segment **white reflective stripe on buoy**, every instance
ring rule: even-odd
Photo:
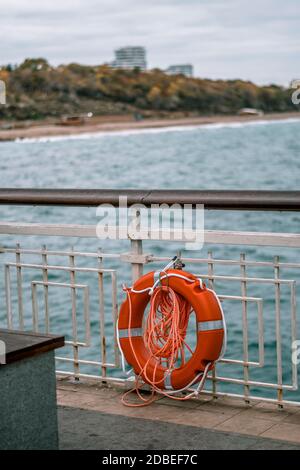
[[[212,321],[198,322],[198,331],[208,331],[213,330],[224,329],[223,320],[210,320]]]
[[[119,338],[128,338],[129,336],[129,330],[130,332],[130,337],[136,337],[143,336],[142,329],[143,328],[133,328],[131,329],[120,329],[119,332]]]

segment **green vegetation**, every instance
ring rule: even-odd
[[[44,59],[27,59],[18,67],[7,66],[0,68],[0,79],[6,81],[8,106],[0,106],[0,119],[9,119],[18,120],[57,117],[63,114],[72,114],[92,112],[96,115],[139,113],[145,116],[182,112],[195,115],[234,114],[241,108],[246,107],[258,108],[266,112],[277,112],[294,111],[300,109],[291,103],[291,90],[274,85],[259,87],[252,83],[239,80],[213,80],[193,78],[187,78],[181,75],[169,76],[157,69],[147,72],[137,70],[125,70],[113,69],[107,66],[84,66],[75,63],[53,67]]]

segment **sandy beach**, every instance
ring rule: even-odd
[[[83,133],[90,133],[109,132],[150,128],[159,128],[164,127],[201,125],[223,123],[247,122],[276,120],[289,119],[300,119],[300,112],[291,112],[289,113],[278,113],[266,114],[262,116],[239,116],[235,115],[229,116],[189,117],[181,118],[146,119],[141,121],[134,120],[132,116],[104,116],[92,118],[89,122],[79,126],[67,126],[38,122],[27,127],[0,130],[0,141],[13,141],[17,139],[37,138],[42,137],[58,136],[75,135]]]

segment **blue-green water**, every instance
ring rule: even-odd
[[[0,187],[74,188],[245,189],[299,189],[300,167],[300,144],[299,139],[300,121],[221,125],[144,131],[33,140],[0,144]],[[291,213],[227,212],[208,211],[205,215],[205,227],[209,229],[242,230],[276,232],[299,232],[300,215]],[[279,248],[217,246],[205,246],[201,251],[185,252],[181,244],[158,242],[146,242],[143,249],[148,253],[172,257],[179,248],[190,257],[206,257],[209,249],[215,258],[239,260],[241,250],[249,260],[272,261],[277,254],[283,262],[299,262],[298,251]],[[93,208],[23,207],[2,207],[1,209],[1,220],[30,222],[94,224],[98,221]],[[276,382],[275,317],[274,286],[249,282],[247,295],[264,298],[265,347],[266,365],[262,368],[250,368],[250,379]],[[62,249],[71,248],[93,251],[100,247],[106,252],[128,251],[128,242],[119,242],[61,238],[15,237],[1,236],[0,244],[11,247],[18,241],[25,247],[39,247],[46,242],[49,248]],[[51,331],[68,334],[71,316],[69,289],[49,288],[51,323]],[[225,301],[224,308],[228,326],[228,348],[226,356],[238,359],[242,358],[242,303]],[[284,383],[291,382],[290,313],[290,293],[288,284],[281,287],[281,321],[283,348]],[[95,277],[83,273],[77,276],[77,282],[91,285],[90,302],[94,357],[83,349],[80,358],[100,359],[97,285]],[[34,279],[42,280],[42,273],[26,269],[23,280],[26,327],[31,327],[31,297],[30,282]],[[250,360],[257,360],[257,311],[253,303],[249,303],[249,348]],[[112,260],[104,260],[104,266],[118,269],[119,303],[123,297],[120,287],[122,282],[129,282],[130,267]],[[240,282],[216,281],[215,288],[219,294],[242,295]],[[274,267],[253,267],[248,269],[248,276],[274,277]],[[109,298],[105,298],[108,345],[108,360],[112,360],[112,350],[109,333],[112,326]],[[221,365],[217,373],[243,378],[243,370],[237,366]],[[12,269],[12,297],[15,326],[18,327],[18,317],[15,274]],[[283,268],[280,274],[281,278],[299,280],[299,269]],[[240,266],[218,266],[215,274],[240,274]],[[79,334],[83,336],[82,311],[82,294],[77,293]],[[56,271],[51,274],[50,280],[69,282],[68,274]],[[200,268],[190,263],[185,269],[207,275],[207,264]],[[5,301],[0,302],[0,321],[4,325]],[[41,290],[38,294],[42,328],[43,297]],[[300,393],[285,393],[288,399],[300,399]],[[1,295],[4,300],[3,269],[0,280]],[[94,261],[78,260],[79,264],[92,266]],[[225,390],[242,391],[239,387],[225,386]],[[11,255],[1,255],[3,260],[12,260]],[[156,264],[145,268],[151,270],[160,266]],[[82,372],[97,372],[83,367]],[[62,263],[57,256],[51,262]],[[273,392],[265,391],[266,396],[274,396]],[[263,392],[253,387],[251,393]],[[41,261],[33,256],[26,259]],[[109,282],[108,277],[105,282],[108,291]]]

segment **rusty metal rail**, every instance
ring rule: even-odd
[[[117,207],[119,203],[119,196],[126,196],[128,199],[128,204],[142,204],[149,208],[152,204],[180,204],[178,205],[190,204],[194,206],[198,204],[203,204],[205,209],[222,210],[295,211],[300,211],[300,191],[293,191],[223,190],[170,190],[100,189],[14,189],[9,188],[5,189],[0,189],[0,204],[31,205],[51,205],[74,206],[96,206],[106,203]]]

